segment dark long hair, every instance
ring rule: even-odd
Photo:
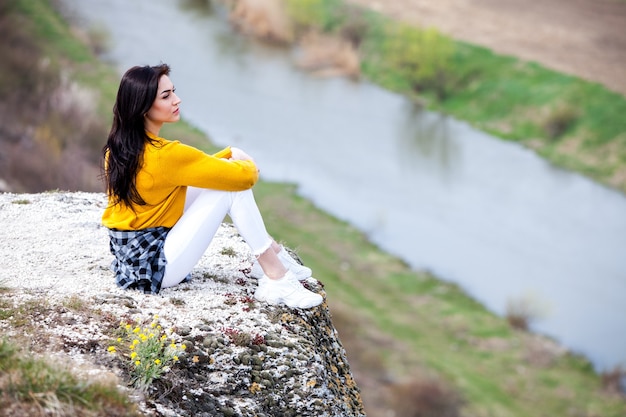
[[[131,208],[133,203],[140,205],[146,204],[136,188],[136,177],[141,165],[142,157],[146,142],[152,141],[145,132],[144,116],[151,107],[157,95],[158,83],[161,76],[169,75],[170,69],[168,65],[163,64],[156,66],[136,66],[128,70],[122,77],[113,109],[113,123],[106,144],[103,149],[103,155],[105,159],[104,173],[107,193],[112,199],[113,204],[124,203]]]

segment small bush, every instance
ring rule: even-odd
[[[602,385],[603,389],[611,393],[615,393],[624,394],[626,393],[626,371],[621,366],[617,366],[611,370],[603,372],[601,375]]]
[[[339,10],[340,3],[339,0],[283,0],[286,7],[287,14],[292,20],[297,30],[301,32],[306,32],[312,29],[318,28],[325,32],[330,32],[336,29],[340,24],[342,19]]]
[[[547,314],[547,307],[542,304],[539,299],[531,295],[525,295],[520,297],[509,299],[507,303],[506,312],[506,319],[513,328],[526,331],[528,330],[532,322],[542,318]]]
[[[397,416],[408,417],[457,417],[461,415],[461,408],[464,402],[460,394],[454,389],[438,378],[426,378],[413,380],[393,386],[391,390],[393,401],[393,408]]]
[[[111,42],[110,35],[107,29],[103,26],[98,25],[89,29],[87,34],[88,40],[88,45],[93,52],[97,55],[102,55],[107,52],[110,48]]]
[[[550,111],[543,124],[543,128],[548,138],[553,140],[558,138],[564,134],[577,121],[580,116],[580,110],[572,104],[564,103],[554,108]]]
[[[391,67],[397,69],[402,76],[409,82],[415,91],[428,90],[434,91],[440,99],[445,98],[446,84],[451,59],[454,52],[454,45],[452,40],[442,35],[435,28],[423,29],[408,25],[388,25],[385,31],[386,37],[383,48],[383,57]]]
[[[288,44],[292,42],[293,36],[291,26],[280,1],[278,0],[236,0],[229,16],[230,21],[242,32],[264,40],[280,44]]]

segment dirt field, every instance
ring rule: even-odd
[[[509,0],[348,0],[353,3],[365,6],[393,17],[428,27],[433,27],[457,39],[487,47],[499,53],[518,57],[525,60],[536,61],[549,68],[600,83],[612,90],[626,95],[626,0],[543,0],[539,1]]]

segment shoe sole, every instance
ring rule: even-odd
[[[274,299],[266,297],[264,301],[271,305],[278,305],[283,304],[291,308],[299,308],[306,309],[318,306],[323,303],[323,299],[320,295],[320,299],[314,301],[312,300],[308,303],[303,304],[299,305],[291,305],[286,302],[283,298]]]

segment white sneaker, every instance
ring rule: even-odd
[[[285,267],[294,273],[295,277],[300,281],[308,279],[312,276],[312,270],[296,261],[287,250],[282,246],[280,251],[277,255],[280,260]]]
[[[295,277],[300,281],[306,280],[312,276],[312,272],[311,269],[297,262],[287,251],[283,246],[280,251],[277,255],[283,266],[294,273]],[[252,265],[250,275],[252,278],[261,279],[264,275],[264,271],[256,259]]]
[[[258,277],[258,286],[256,290],[254,295],[255,299],[261,302],[265,302],[267,300],[268,288],[267,284],[270,279],[266,276],[262,275],[259,279]]]
[[[272,280],[265,276],[259,279],[259,286],[255,294],[255,298],[260,301],[265,301],[270,304],[275,305],[283,303],[289,307],[294,308],[309,308],[317,306],[323,302],[322,296],[306,289],[300,284],[291,271],[288,271],[284,278],[277,280]]]

